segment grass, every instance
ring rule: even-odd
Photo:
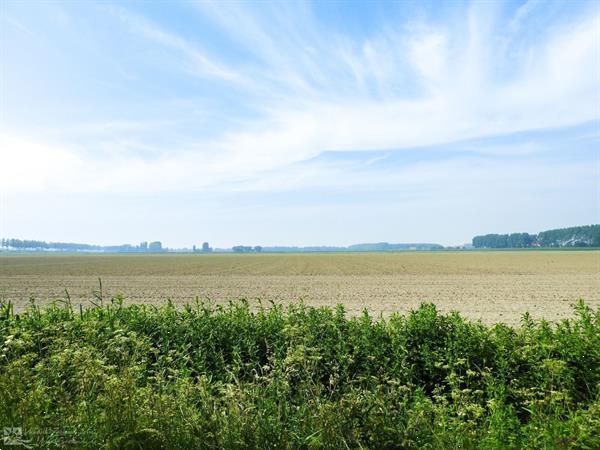
[[[524,316],[520,327],[489,326],[464,320],[457,314],[441,315],[432,304],[426,304],[407,315],[375,320],[365,312],[362,316],[346,318],[343,308],[311,308],[299,303],[286,308],[276,305],[255,310],[242,300],[222,307],[197,302],[179,310],[169,303],[159,307],[143,305],[123,306],[120,296],[103,305],[99,294],[97,307],[84,310],[73,308],[68,301],[41,309],[32,303],[24,314],[15,314],[8,302],[0,310],[0,426],[22,428],[22,439],[39,448],[176,449],[209,448],[241,449],[254,448],[600,448],[600,313],[579,302],[575,318],[553,325]]]

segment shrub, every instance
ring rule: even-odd
[[[521,327],[488,326],[463,320],[458,314],[440,315],[433,304],[426,304],[407,315],[373,320],[366,311],[362,316],[346,318],[343,308],[310,308],[301,303],[285,308],[275,305],[253,311],[244,300],[221,307],[197,302],[178,311],[170,302],[160,307],[138,305],[124,307],[119,296],[107,305],[76,311],[68,304],[56,304],[43,310],[32,304],[24,314],[15,314],[9,304],[0,307],[0,424],[7,427],[21,427],[22,439],[41,448],[141,448],[145,449],[234,448],[524,448],[600,448],[600,314],[579,302],[575,318],[552,325],[525,316]]]

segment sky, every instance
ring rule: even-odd
[[[49,1],[5,0],[0,3],[0,235],[14,238],[107,244],[160,240],[169,247],[187,247],[207,241],[216,248],[237,245],[346,245],[363,242],[433,242],[451,246],[466,243],[476,234],[518,232],[600,223],[600,1],[459,1],[177,2]]]

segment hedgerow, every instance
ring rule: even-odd
[[[520,327],[469,322],[457,314],[441,315],[433,304],[425,304],[408,315],[374,319],[366,312],[360,317],[346,317],[343,308],[314,308],[301,304],[252,308],[244,300],[221,306],[198,302],[177,310],[170,302],[162,306],[124,305],[119,295],[108,304],[76,310],[66,301],[42,309],[32,303],[25,313],[15,314],[7,302],[0,310],[0,424],[18,433],[11,443],[41,448],[171,449],[362,448],[600,448],[600,313],[579,302],[574,318],[551,324],[524,316]]]

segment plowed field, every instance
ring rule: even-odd
[[[98,289],[98,277],[102,280],[104,295],[123,294],[127,302],[159,303],[169,298],[179,305],[197,298],[222,302],[238,298],[286,303],[303,299],[309,305],[332,305],[343,303],[350,314],[356,314],[366,308],[375,314],[407,311],[426,301],[434,302],[443,312],[455,310],[472,319],[480,319],[487,323],[503,322],[515,324],[526,310],[534,316],[554,320],[572,315],[571,304],[581,297],[591,306],[600,306],[600,251],[501,251],[495,252],[435,252],[320,254],[258,254],[246,255],[224,254],[96,255],[0,255],[0,295],[5,300],[12,300],[18,309],[22,309],[31,296],[41,303],[64,297],[67,290],[73,302],[88,304],[94,289]]]

